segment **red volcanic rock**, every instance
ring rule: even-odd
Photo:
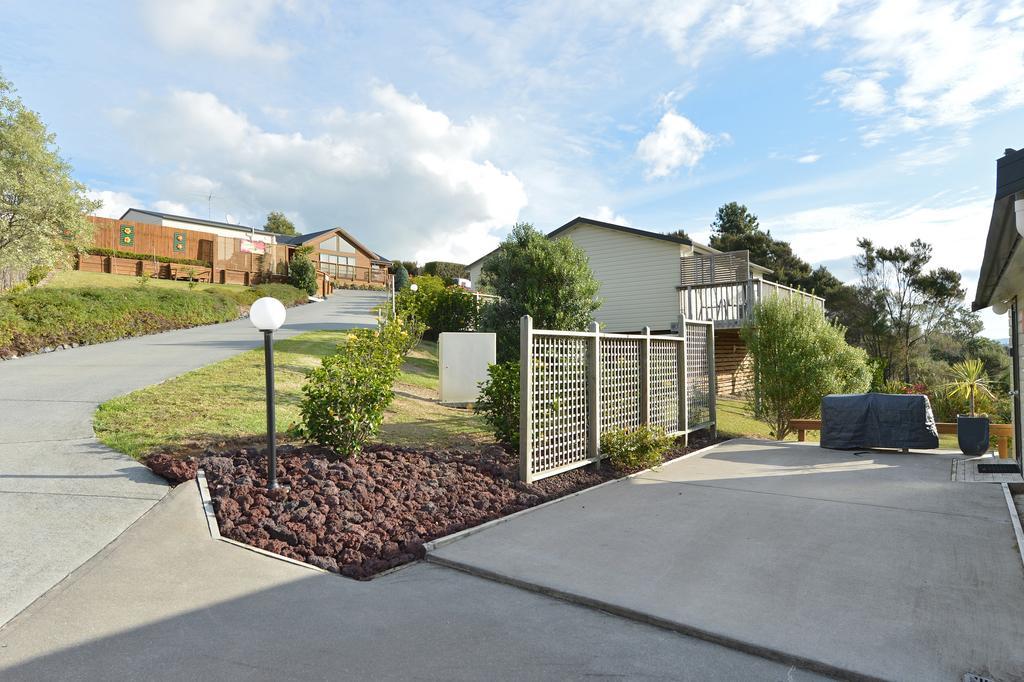
[[[193,458],[182,459],[176,458],[166,454],[156,454],[146,459],[145,464],[158,475],[164,478],[171,484],[176,486],[181,483],[196,478],[197,464]]]

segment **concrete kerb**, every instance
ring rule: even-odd
[[[1015,536],[1017,546],[1022,562],[1022,567],[1024,567],[1024,530],[1015,504],[1007,482],[1000,483],[1008,509]]]
[[[645,469],[623,477],[607,481],[543,503],[487,522],[434,540],[424,544],[424,548],[428,555],[434,550],[456,541],[546,507],[555,503],[572,498],[597,489],[619,483],[649,473],[654,469],[700,455],[736,439],[730,439],[716,443],[667,461],[655,467]]]

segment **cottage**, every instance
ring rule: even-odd
[[[289,252],[289,260],[296,249],[306,246],[312,248],[311,258],[319,270],[335,281],[371,284],[387,286],[389,282],[389,268],[392,262],[366,247],[342,228],[335,227],[308,234],[292,236],[278,236],[278,242],[287,245]]]
[[[577,217],[547,235],[551,238],[567,237],[587,254],[592,271],[600,283],[599,297],[604,301],[594,316],[606,332],[637,332],[647,325],[656,333],[676,333],[681,319],[712,320],[715,324],[715,364],[719,395],[744,394],[753,389],[752,364],[738,330],[750,315],[754,303],[767,295],[800,296],[823,308],[824,299],[772,282],[764,277],[772,271],[751,261],[746,250],[728,253],[679,237],[581,217]],[[471,281],[479,285],[483,263],[494,251],[468,265]]]
[[[1024,150],[1007,149],[1003,157],[997,160],[995,195],[984,254],[980,270],[977,289],[972,309],[976,311],[988,308],[1001,315],[1009,313],[1008,326],[1013,370],[1012,374],[1014,437],[1014,455],[1020,464],[1022,456],[1021,387],[1023,383],[1021,337],[1024,332],[1024,319],[1021,314],[1021,306],[1024,302],[1024,248],[1020,248],[1021,236],[1024,232]]]

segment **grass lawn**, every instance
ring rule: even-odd
[[[112,448],[138,458],[154,450],[196,447],[229,439],[259,436],[265,432],[263,355],[261,349],[242,354],[104,403],[95,414],[94,426],[99,439]],[[407,358],[395,387],[396,397],[386,415],[380,441],[398,445],[434,447],[470,446],[492,440],[479,416],[467,410],[444,407],[438,403],[437,349],[434,343],[422,342]],[[346,333],[342,331],[318,331],[275,342],[277,422],[282,431],[298,419],[302,385],[306,371],[318,365],[320,358],[335,349]]]
[[[728,437],[748,437],[770,439],[768,425],[752,417],[750,406],[745,400],[730,398],[718,398],[717,402],[718,418],[718,431],[720,435]],[[956,435],[940,435],[939,440],[940,449],[959,450]],[[806,439],[810,442],[817,442],[820,438],[820,431],[806,431]],[[798,435],[794,433],[787,436],[786,441],[796,441]]]
[[[58,288],[129,287],[139,287],[139,278],[135,276],[68,270],[56,272],[46,282],[44,286]],[[165,279],[151,278],[146,287],[188,290],[188,282]],[[245,291],[248,287],[240,285],[200,283],[196,285],[195,290],[209,289],[215,291]]]

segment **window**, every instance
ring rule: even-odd
[[[320,270],[334,277],[349,279],[355,279],[357,271],[355,257],[343,256],[327,253],[320,252],[319,256]]]
[[[321,250],[329,251],[354,253],[356,250],[350,243],[338,236],[334,236],[321,242],[319,246]]]

